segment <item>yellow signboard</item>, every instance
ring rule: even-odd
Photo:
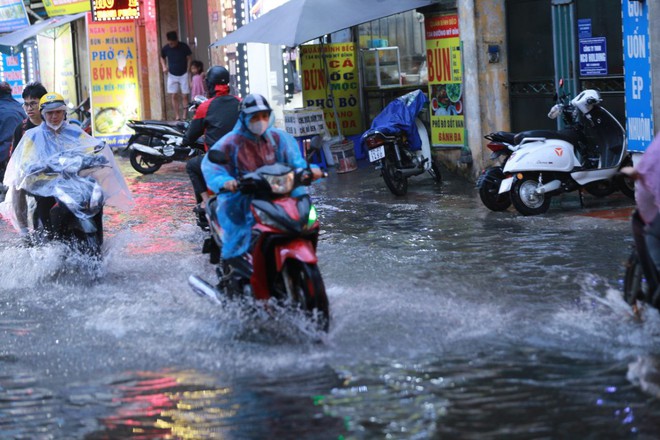
[[[362,130],[359,106],[359,84],[355,43],[335,43],[324,45],[304,45],[300,46],[303,93],[303,101],[306,107],[321,107],[324,111],[324,118],[330,132],[335,135],[337,134],[337,124],[333,107],[335,105],[341,126],[341,135],[352,135],[361,134]],[[323,56],[328,67],[328,73],[329,83],[326,79]]]
[[[72,14],[89,11],[91,10],[91,4],[89,0],[44,0],[43,4],[49,17]]]
[[[465,143],[465,125],[462,83],[463,78],[459,28],[457,14],[446,14],[428,17],[425,21],[429,93],[431,112],[430,121],[431,125],[432,146],[462,147]]]
[[[94,22],[89,19],[88,26],[90,64],[92,119],[93,135],[105,140],[110,147],[123,146],[132,132],[125,124],[130,119],[139,119],[140,111],[140,96],[138,90],[138,71],[135,21]]]

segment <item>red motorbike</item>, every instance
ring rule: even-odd
[[[233,258],[228,261],[221,258],[222,240],[222,230],[216,213],[217,201],[214,196],[207,204],[206,212],[210,236],[205,240],[203,252],[209,254],[211,264],[215,265],[218,282],[215,286],[192,274],[188,282],[195,292],[220,304],[226,299],[250,297],[265,303],[272,299],[281,305],[301,310],[309,316],[321,331],[329,331],[329,304],[324,284],[318,265],[316,251],[320,227],[316,210],[309,196],[294,197],[290,194],[298,186],[311,184],[312,176],[309,168],[295,170],[288,165],[276,163],[264,166],[237,179],[239,191],[252,197],[250,208],[255,220],[250,249],[244,258]],[[227,163],[223,153],[212,149],[208,154],[210,161],[220,164]]]

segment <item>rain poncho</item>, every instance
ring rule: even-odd
[[[257,137],[246,128],[252,115],[241,113],[234,129],[213,145],[211,149],[216,149],[224,152],[230,162],[225,165],[218,165],[209,161],[207,154],[202,163],[202,169],[208,188],[217,194],[217,212],[219,221],[223,231],[223,239],[222,258],[226,259],[239,256],[248,251],[250,243],[251,229],[254,224],[254,219],[250,210],[251,197],[238,192],[233,193],[222,191],[225,182],[233,180],[246,173],[253,171],[262,166],[279,162],[288,164],[295,168],[302,168],[308,165],[302,156],[295,138],[283,131],[272,127],[273,117],[267,130],[262,136]],[[305,187],[298,187],[292,195],[299,196],[306,193]]]
[[[405,132],[408,138],[411,151],[421,150],[422,142],[416,126],[415,119],[428,102],[428,99],[421,90],[416,90],[397,98],[390,102],[373,120],[371,126],[372,131],[376,129],[387,135],[392,135],[401,132]]]
[[[60,156],[101,155],[105,157],[105,166],[82,171],[81,175],[90,176],[99,184],[103,191],[105,204],[122,209],[129,209],[133,203],[130,192],[116,163],[111,149],[101,141],[89,135],[75,125],[66,123],[57,131],[48,128],[44,121],[38,126],[25,133],[9,160],[3,183],[9,187],[6,199],[0,206],[0,213],[13,224],[18,231],[24,231],[27,226],[27,205],[23,201],[22,191],[44,197],[55,196],[56,180],[39,174],[50,164],[57,164]]]
[[[642,217],[646,223],[650,223],[660,211],[660,135],[656,135],[656,137],[643,154],[641,159],[635,167],[640,176],[636,183],[635,189],[637,204],[640,210]]]

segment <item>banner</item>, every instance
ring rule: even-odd
[[[323,45],[323,55],[321,51],[321,45],[300,45],[303,94],[303,102],[306,107],[314,106],[323,108],[325,122],[332,134],[337,136],[337,124],[333,108],[335,104],[341,127],[342,136],[362,134],[362,130],[359,106],[359,84],[355,43],[335,43]],[[323,57],[325,58],[328,68],[329,85],[326,80]],[[330,89],[334,98],[334,102],[330,95]]]
[[[91,4],[90,0],[44,0],[43,4],[48,16],[51,17],[63,15],[74,14],[91,10]]]
[[[138,73],[135,21],[93,22],[88,19],[88,34],[89,40],[91,91],[91,112],[93,133],[95,137],[105,140],[110,147],[124,146],[133,131],[125,125],[128,119],[140,119],[140,95],[138,91]]]
[[[12,97],[19,102],[23,102],[22,94],[25,83],[24,82],[24,78],[22,66],[22,52],[14,55],[8,55],[2,54],[2,74],[1,76],[2,80],[10,84],[12,88]]]
[[[428,74],[429,95],[431,111],[430,115],[431,129],[431,142],[433,146],[458,147],[463,147],[465,143],[465,131],[462,86],[462,60],[458,22],[458,14],[450,14],[427,17],[425,22]]]
[[[24,28],[30,25],[26,10],[22,0],[0,0],[0,33],[7,33]]]
[[[628,150],[634,152],[644,152],[654,137],[653,114],[653,101],[651,85],[651,61],[649,23],[649,4],[642,2],[627,2],[623,1],[623,41],[626,121],[628,144]]]
[[[50,29],[41,33],[37,37],[39,53],[40,79],[45,88],[49,91],[53,91],[62,95],[68,103],[72,103],[74,107],[78,105],[78,101],[76,85],[74,59],[72,38],[70,30],[71,26],[69,23],[56,28]]]

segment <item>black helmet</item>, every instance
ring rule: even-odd
[[[264,111],[273,112],[268,102],[262,95],[256,94],[250,94],[241,101],[240,107],[240,111],[245,114],[252,114],[257,112]]]
[[[230,79],[230,75],[227,69],[221,66],[213,66],[209,68],[206,74],[206,79],[207,89],[210,94],[213,94],[216,86],[219,85],[225,85],[229,84]]]

